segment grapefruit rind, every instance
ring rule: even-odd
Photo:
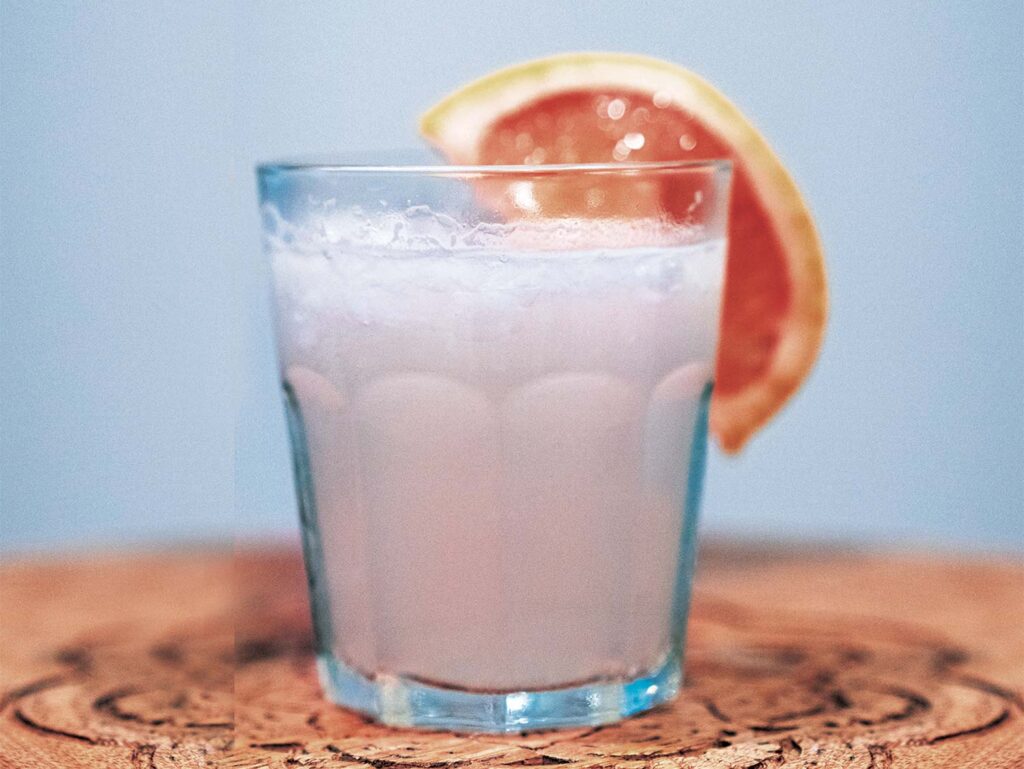
[[[693,115],[733,149],[733,160],[745,169],[757,196],[770,213],[786,258],[791,297],[768,371],[739,390],[725,395],[717,392],[712,396],[711,427],[722,449],[733,454],[790,399],[812,368],[822,341],[827,313],[827,287],[821,244],[810,213],[794,181],[760,133],[728,99],[701,77],[679,66],[645,56],[614,53],[575,53],[554,56],[508,67],[478,79],[446,97],[423,115],[419,126],[424,137],[441,150],[452,163],[481,163],[477,149],[489,126],[502,117],[544,97],[566,91],[622,89],[654,93]]]

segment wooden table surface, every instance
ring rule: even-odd
[[[615,726],[497,737],[402,731],[377,726],[322,700],[314,671],[301,561],[291,548],[14,560],[0,566],[0,767],[182,769],[190,767],[300,767],[374,769],[477,769],[561,763],[577,768],[874,767],[1024,767],[1024,563],[1010,559],[955,561],[940,557],[784,550],[758,551],[722,546],[705,548],[701,560],[687,660],[687,686],[677,703]]]

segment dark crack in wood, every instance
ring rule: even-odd
[[[251,743],[251,747],[275,751],[305,750],[304,743],[293,741],[283,741],[281,742],[273,742]]]
[[[888,745],[880,744],[872,744],[867,746],[869,757],[869,769],[890,769],[893,763],[894,757],[891,749]]]
[[[2,710],[14,702],[30,695],[67,683],[69,680],[65,674],[58,674],[40,678],[9,691],[0,698],[0,710]]]
[[[223,730],[233,729],[236,725],[232,722],[204,722],[188,721],[184,723],[184,728],[195,729],[225,729]]]
[[[1015,706],[1019,710],[1024,712],[1024,699],[1020,694],[1009,689],[994,683],[977,677],[965,675],[961,675],[953,679],[961,684],[984,692],[1000,698]]]
[[[708,713],[717,720],[726,723],[731,723],[731,719],[723,713],[713,701],[709,700],[705,700],[703,704]]]
[[[748,725],[747,728],[754,732],[761,733],[778,733],[795,730],[799,728],[799,724],[755,724],[753,725]]]
[[[15,720],[27,728],[36,732],[50,736],[70,739],[92,745],[99,745],[106,743],[88,736],[68,731],[47,726],[36,721],[28,716],[21,709],[16,709],[13,713]]]
[[[155,757],[157,746],[152,744],[141,744],[133,747],[129,757],[132,764],[133,769],[157,769],[155,761]]]
[[[926,744],[934,744],[967,736],[982,734],[997,728],[1010,720],[1010,711],[1005,709],[1002,712],[992,719],[985,723],[975,727],[945,734],[939,735],[928,740]]]
[[[778,721],[792,721],[797,719],[808,718],[819,715],[825,712],[826,707],[823,703],[803,710],[786,712],[782,714],[774,715],[767,719],[768,723],[772,724]]]
[[[125,697],[137,694],[138,690],[131,688],[122,688],[97,697],[92,704],[94,709],[121,721],[132,722],[150,726],[160,726],[167,723],[169,719],[163,718],[150,719],[129,711],[122,710],[119,705],[119,700]]]
[[[84,646],[74,646],[61,649],[55,653],[54,658],[58,663],[69,666],[77,673],[84,674],[90,672],[93,666],[93,656],[91,650]]]
[[[523,760],[505,763],[501,766],[528,766],[549,765],[566,764],[573,763],[573,760],[556,757],[542,753]]]
[[[781,740],[779,744],[783,752],[783,756],[788,757],[795,757],[801,755],[803,751],[800,743],[794,738],[794,737],[788,736]]]
[[[836,689],[828,693],[828,697],[831,704],[835,709],[840,710],[848,709],[852,707],[852,703],[844,693],[840,690]]]
[[[150,649],[150,656],[159,661],[168,665],[175,666],[180,665],[184,660],[184,653],[179,643],[173,641],[156,645]]]

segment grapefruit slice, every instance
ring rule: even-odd
[[[626,54],[578,53],[555,56],[502,69],[456,91],[425,113],[420,124],[422,134],[452,162],[463,164],[530,164],[732,158],[734,166],[726,277],[711,415],[711,428],[725,452],[735,452],[784,405],[810,372],[820,347],[826,322],[827,294],[823,255],[813,220],[794,182],[763,137],[719,91],[692,72],[656,59]]]

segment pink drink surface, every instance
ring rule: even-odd
[[[320,536],[334,657],[368,677],[404,676],[443,686],[485,691],[551,688],[637,675],[658,666],[672,650],[672,619],[690,456],[700,405],[712,377],[722,280],[723,242],[715,241],[688,246],[566,252],[514,251],[376,253],[344,245],[317,251],[273,246],[281,368],[302,418]]]

